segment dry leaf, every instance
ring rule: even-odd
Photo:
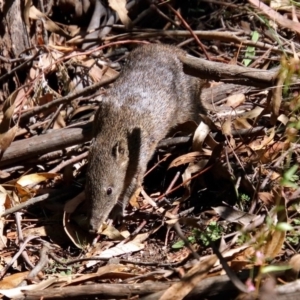
[[[116,246],[109,249],[103,251],[98,255],[94,255],[95,257],[104,258],[110,258],[128,253],[139,251],[143,249],[144,249],[144,245],[140,243],[134,242],[131,241],[131,242],[124,244],[119,244]],[[92,260],[87,263],[87,268],[93,266],[99,262],[97,261]]]
[[[55,282],[59,280],[55,277],[56,278],[50,278],[39,283],[26,286],[21,286],[16,288],[8,289],[0,289],[0,294],[1,294],[11,299],[14,298],[22,298],[25,296],[24,295],[23,291],[28,290],[34,291],[33,290],[39,291],[42,290],[46,288]]]
[[[169,169],[173,167],[177,167],[181,165],[193,162],[200,159],[202,155],[201,154],[199,151],[194,151],[196,152],[191,152],[187,154],[182,155],[174,159],[171,163],[168,168]]]
[[[139,208],[140,206],[138,202],[139,196],[142,190],[142,187],[137,188],[136,190],[129,200],[129,202],[132,207]]]
[[[193,143],[192,147],[193,151],[201,151],[202,149],[202,145],[210,131],[210,130],[209,126],[205,123],[201,121],[194,134],[193,139]]]
[[[118,13],[120,19],[123,24],[128,28],[129,28],[132,26],[132,22],[128,16],[128,12],[126,8],[126,0],[108,0],[109,6]]]
[[[258,198],[267,206],[273,205],[274,203],[274,197],[271,193],[267,192],[259,192],[258,194]]]
[[[19,185],[25,187],[23,186],[34,185],[40,183],[49,179],[52,179],[59,176],[59,174],[47,173],[35,173],[33,174],[25,175],[18,179],[17,182]]]
[[[81,60],[81,65],[82,63],[84,67],[85,66],[89,68],[89,75],[93,80],[95,82],[100,82],[102,78],[103,74],[103,68],[101,68],[96,64],[94,59],[88,59],[90,60],[82,61]]]
[[[270,2],[270,6],[272,9],[281,10],[288,11],[286,10],[291,10],[292,8],[291,2],[288,0],[271,0]]]
[[[7,132],[10,127],[11,119],[13,115],[15,108],[15,101],[17,97],[18,93],[17,89],[16,91],[11,94],[5,101],[3,105],[2,111],[3,113],[3,117],[1,121],[0,128],[0,134]]]
[[[0,289],[10,289],[14,288],[20,284],[23,280],[25,280],[29,272],[27,271],[25,272],[20,272],[7,276],[0,281]]]
[[[0,159],[1,159],[3,155],[6,150],[11,144],[13,141],[18,129],[18,127],[16,124],[15,126],[7,131],[8,132],[2,133],[0,135]]]
[[[212,207],[212,209],[218,213],[223,219],[231,222],[235,222],[241,224],[242,224],[245,226],[252,222],[257,216],[253,214],[249,214],[249,213],[233,209],[233,208],[225,206],[221,206],[217,207]]]
[[[222,125],[222,128],[221,126],[223,134],[227,136],[232,136],[231,124],[232,126],[231,116],[229,116]]]
[[[22,186],[17,183],[15,183],[15,187],[14,185],[18,198],[19,198],[19,202],[22,203],[27,201],[33,197],[35,193],[35,191],[33,189],[25,187]]]
[[[128,253],[130,253],[142,250],[143,248],[144,250],[144,244],[143,244],[136,242],[131,241],[125,244],[119,244],[116,246],[106,250],[102,251],[99,256],[101,258],[109,258],[122,255]]]
[[[234,120],[233,119],[233,124],[235,129],[251,129],[252,127],[252,125],[246,120],[248,119],[242,118],[238,118]]]
[[[71,37],[68,33],[61,28],[54,22],[48,18],[48,16],[40,11],[33,5],[30,7],[29,14],[29,18],[33,19],[34,20],[38,20],[42,19],[43,20],[43,24],[46,30],[51,32],[56,33],[64,37],[69,38]]]
[[[39,105],[43,105],[49,103],[53,101],[53,94],[49,93],[46,94],[38,98],[37,101]],[[38,115],[40,116],[38,117],[43,118],[47,116],[52,113],[56,112],[57,108],[57,106],[46,109]]]
[[[74,285],[80,283],[90,280],[99,278],[100,276],[102,277],[107,274],[107,278],[111,278],[112,277],[108,275],[113,272],[118,273],[123,271],[125,268],[127,271],[128,267],[127,266],[119,264],[108,264],[104,266],[103,266],[98,269],[96,273],[86,274],[80,274],[82,275],[78,278],[72,279],[73,280],[69,283],[62,284],[61,287],[67,286],[70,284]]]
[[[113,226],[108,225],[101,233],[101,235],[105,235],[106,236],[110,239],[115,241],[116,240],[120,241],[125,239],[125,237],[121,234],[119,230],[118,230]]]
[[[239,106],[240,105],[245,102],[246,98],[244,94],[242,93],[238,94],[236,94],[232,95],[227,98],[226,106],[232,107],[235,108]]]
[[[149,236],[157,232],[160,228],[164,226],[165,225],[161,224],[144,233],[141,233],[135,236],[132,240],[133,241],[137,243],[141,243],[146,240],[147,240]]]
[[[63,224],[65,233],[66,233],[75,246],[79,248],[80,249],[85,249],[87,245],[91,244],[93,239],[91,235],[88,235],[86,231],[85,231],[75,223],[70,224],[70,216],[68,213],[64,212],[63,219]]]
[[[18,93],[18,90],[17,90],[11,94],[4,102],[2,112],[3,110],[3,117],[0,126],[0,159],[1,159],[6,149],[9,147],[13,140],[16,134],[18,127],[17,125],[11,128],[10,127],[11,120],[15,109],[15,101],[17,97]]]
[[[269,144],[273,141],[275,134],[275,128],[273,127],[271,128],[270,128],[264,137],[262,141],[256,140],[252,143],[249,145],[251,149],[255,151],[263,149]]]
[[[174,284],[163,293],[159,300],[181,300],[194,289],[197,284],[204,278],[217,261],[217,257],[215,255],[211,255],[206,259],[200,262],[191,269],[187,273],[180,281]]]
[[[261,246],[260,250],[264,255],[265,258],[274,258],[280,251],[285,240],[286,235],[286,231],[282,230],[279,230],[275,228],[268,228],[268,225],[265,225],[265,230],[262,230],[262,237],[265,243]],[[270,213],[270,215],[274,214],[273,221],[273,225],[279,224],[277,223],[282,222],[288,223],[287,222],[286,204],[283,196],[282,195],[282,191],[279,187],[274,193],[276,200],[276,204],[274,208]]]
[[[248,112],[242,114],[241,117],[243,118],[254,119],[258,117],[262,112],[264,109],[262,107],[256,106],[254,109]]]

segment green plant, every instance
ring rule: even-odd
[[[255,57],[255,47],[251,46],[248,46],[246,50],[245,57],[245,59],[243,59],[243,64],[247,67],[252,61],[253,57]],[[257,31],[253,31],[251,35],[251,39],[253,42],[257,42],[259,38],[259,33]]]
[[[237,245],[241,246],[243,245],[251,239],[251,235],[249,233],[245,232],[243,233],[242,233],[238,236],[237,240],[236,244],[237,242]]]
[[[60,264],[56,262],[54,262],[50,264],[44,269],[45,273],[50,274],[58,274],[67,276],[72,274],[72,270],[74,270],[74,267],[79,267],[79,265],[71,267],[69,266],[65,266]]]
[[[211,241],[215,241],[219,239],[221,237],[222,233],[222,227],[215,221],[213,221],[209,223],[205,230],[205,232],[201,232],[199,238],[202,243],[204,246],[208,246]]]
[[[240,197],[240,201],[245,202],[249,202],[251,200],[250,196],[249,196],[246,194],[241,194]]]
[[[294,183],[299,180],[299,176],[295,174],[298,170],[298,167],[300,167],[296,164],[291,167],[291,168],[284,172],[283,176],[280,182],[281,185],[285,187],[298,188],[298,184]]]
[[[171,248],[176,249],[180,249],[184,247],[185,243],[183,240],[180,240],[171,246],[173,247]],[[196,243],[196,237],[193,235],[192,235],[187,238],[190,243],[192,244]]]
[[[222,235],[223,229],[216,221],[211,221],[207,226],[204,231],[202,231],[198,229],[193,229],[191,233],[193,233],[187,237],[188,242],[192,244],[199,243],[203,245],[203,246],[207,246],[209,245],[211,241],[215,241],[219,239]],[[179,241],[175,243],[172,245],[172,249],[180,249],[184,247],[185,243],[183,240],[179,240]]]

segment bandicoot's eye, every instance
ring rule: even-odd
[[[111,187],[107,188],[107,192],[106,190],[107,194],[107,195],[111,195],[112,193],[112,188]]]

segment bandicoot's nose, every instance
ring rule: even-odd
[[[89,233],[94,234],[98,233],[97,232],[94,228],[92,228],[90,224],[89,229]]]
[[[99,220],[95,220],[95,218],[91,218],[89,222],[89,232],[95,234],[98,232],[99,228]]]

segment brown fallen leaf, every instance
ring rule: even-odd
[[[267,207],[274,204],[274,196],[269,192],[259,192],[258,195],[258,197]]]
[[[192,163],[198,160],[202,157],[202,153],[198,151],[194,151],[196,152],[191,152],[180,156],[174,159],[171,163],[168,168],[169,169],[173,167],[177,167],[184,164],[191,163]]]
[[[47,15],[43,13],[39,10],[33,5],[32,4],[29,10],[29,18],[34,20],[38,20],[43,19],[43,24],[46,30],[51,32],[59,34],[64,37],[69,38],[71,37],[68,32],[67,32],[60,27],[54,22],[50,19],[49,19]]]
[[[49,173],[35,173],[26,175],[20,177],[17,181],[18,184],[24,187],[24,186],[41,183],[41,182],[46,181],[46,180],[55,178],[59,176],[59,174]]]
[[[0,128],[0,159],[1,159],[6,149],[9,147],[13,140],[17,132],[18,126],[16,125],[11,128],[10,127],[11,121],[15,108],[16,104],[15,102],[18,95],[18,90],[17,90],[11,94],[4,102],[2,111],[3,113],[3,117],[1,121]]]
[[[250,144],[249,145],[249,146],[252,150],[257,151],[263,149],[265,149],[267,145],[274,141],[273,140],[275,136],[275,129],[274,127],[270,129],[269,129],[265,136],[264,136],[262,140],[256,139],[258,140],[256,140]]]
[[[227,106],[235,108],[239,106],[240,105],[245,102],[246,99],[245,94],[241,93],[237,94],[236,94],[229,96],[228,96],[226,104]]]
[[[265,225],[265,230],[260,231],[262,232],[260,238],[262,238],[264,242],[260,248],[260,250],[264,255],[265,258],[273,258],[280,252],[286,237],[286,231],[277,229],[268,225]],[[282,187],[275,189],[273,193],[274,193],[276,201],[276,205],[269,215],[274,215],[273,220],[273,226],[281,222],[287,222],[286,203],[285,199],[282,194]]]
[[[29,272],[27,271],[25,272],[20,272],[7,276],[0,281],[0,289],[11,289],[18,286],[23,280],[25,280]]]
[[[126,27],[126,28],[130,28],[132,26],[132,22],[128,16],[128,12],[126,8],[126,0],[108,0],[109,4],[110,7],[117,12],[121,21]]]
[[[289,143],[285,141],[283,142],[279,141],[275,143],[272,146],[268,147],[268,149],[264,151],[264,150],[257,151],[258,156],[259,156],[262,163],[265,164],[272,162],[285,151],[289,149],[290,143]]]
[[[126,271],[127,267],[126,266],[119,264],[108,264],[108,265],[100,267],[97,271],[96,273],[87,274],[83,274],[79,277],[74,279],[73,278],[71,282],[67,282],[61,285],[62,288],[71,284],[73,285],[77,283],[83,283],[83,282],[92,280],[97,278],[102,277],[107,274],[108,275],[107,278],[110,278],[109,275],[111,272],[115,272],[117,273],[121,272],[125,269]],[[130,275],[133,276],[135,275]]]
[[[8,130],[7,132],[3,133],[0,134],[0,161],[2,157],[7,148],[10,146],[14,139],[18,129],[18,127],[16,124],[15,126]]]
[[[163,293],[159,300],[180,300],[182,299],[195,288],[195,287],[207,274],[217,261],[216,255],[211,255],[206,259],[200,262],[187,272],[187,273],[179,282],[174,284]]]
[[[20,298],[24,297],[24,291],[38,291],[45,289],[49,286],[58,281],[65,281],[67,280],[67,276],[66,275],[64,279],[63,277],[58,279],[55,277],[50,278],[40,282],[36,284],[33,284],[25,286],[21,286],[9,289],[0,289],[0,294],[5,296],[10,299]]]

